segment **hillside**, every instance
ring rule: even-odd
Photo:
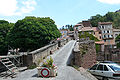
[[[96,27],[97,25],[98,27],[98,22],[113,22],[113,28],[117,28],[120,29],[120,10],[118,10],[114,12],[109,12],[102,16],[103,15],[98,14],[95,16],[91,16],[90,20],[89,18],[88,20],[91,22],[92,26]]]

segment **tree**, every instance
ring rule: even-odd
[[[8,46],[7,37],[9,31],[10,33],[11,28],[15,25],[13,23],[9,23],[9,22],[4,20],[0,20],[0,55],[6,55],[6,54],[8,51]]]
[[[8,41],[10,45],[14,48],[20,48],[21,51],[26,51],[30,50],[29,51],[40,48],[40,47],[44,46],[50,42],[50,41],[59,37],[60,37],[61,34],[60,33],[56,26],[54,21],[48,17],[44,18],[36,17],[38,18],[34,17],[25,17],[24,19],[20,20],[17,21],[11,31],[8,35],[9,40]]]
[[[113,24],[113,28],[120,28],[119,25],[120,27],[120,12],[109,12],[107,13],[103,16],[102,16],[99,14],[95,15],[97,16],[93,16],[88,20],[91,22],[92,26],[96,27],[97,25],[98,27],[98,22],[112,22]]]
[[[120,33],[115,39],[115,41],[117,44],[117,48],[120,48]]]
[[[62,29],[69,29],[71,31],[73,31],[74,30],[72,25],[68,25],[70,24],[66,25],[65,24],[65,28],[64,27],[63,25]]]

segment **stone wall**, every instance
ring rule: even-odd
[[[73,48],[74,60],[74,64],[78,66],[80,66],[84,68],[89,68],[95,64],[96,62],[96,52],[95,45],[94,41],[90,40],[80,40],[80,42],[77,42],[75,45],[74,50]]]
[[[67,43],[69,41],[71,41],[69,39],[67,40],[60,41],[60,43],[57,42],[57,43],[50,44],[41,48],[34,51],[30,52],[26,55],[24,55],[24,59],[23,62],[24,60],[24,65],[29,66],[33,65],[34,64],[39,65],[40,62],[48,56],[54,52],[52,51],[58,50],[56,49],[60,49],[58,48],[61,47]],[[59,45],[60,45],[61,46],[59,46]]]

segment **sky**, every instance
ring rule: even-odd
[[[25,18],[25,16],[45,17],[49,17],[55,21],[55,23],[58,27],[59,28],[63,26],[64,25],[70,24],[74,25],[81,21],[90,19],[91,16],[95,16],[97,14],[104,15],[108,12],[115,12],[115,11],[120,9],[120,0],[0,0],[0,20],[6,20],[10,22],[14,23],[18,20]]]

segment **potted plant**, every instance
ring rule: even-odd
[[[42,76],[42,73],[43,69],[47,69],[47,73],[45,73],[47,76],[54,77],[57,75],[57,65],[56,67],[54,63],[53,65],[53,60],[51,56],[50,58],[43,62],[43,63],[40,67],[36,68],[38,69],[38,76]],[[45,70],[45,72],[46,72],[46,71]],[[43,77],[44,77],[44,76],[43,75]]]

